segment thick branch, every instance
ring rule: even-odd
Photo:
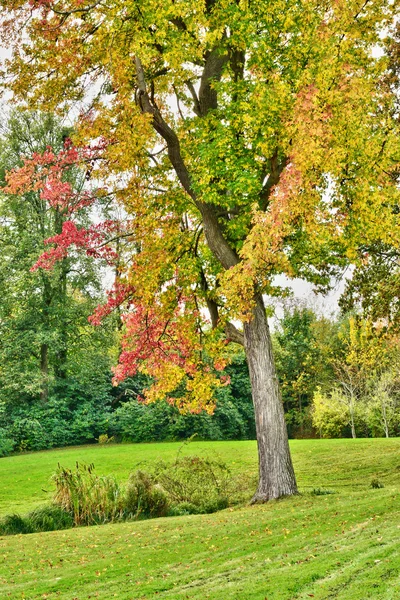
[[[216,213],[217,207],[212,206],[198,201],[197,204],[202,216],[204,225],[204,231],[208,246],[225,269],[229,269],[239,263],[239,259],[235,251],[230,246],[225,239],[218,223]]]
[[[238,329],[231,322],[227,322],[225,326],[225,331],[228,339],[231,341],[241,345],[244,346],[244,334]]]
[[[260,196],[260,201],[261,207],[264,211],[267,208],[272,190],[274,186],[278,184],[282,173],[287,165],[289,161],[288,157],[284,157],[281,161],[278,161],[278,150],[275,150],[274,154],[270,160],[270,172],[267,180],[262,189]]]
[[[181,184],[185,190],[194,201],[201,214],[204,225],[204,230],[208,245],[213,253],[226,270],[240,262],[238,257],[225,238],[220,228],[214,207],[198,200],[191,184],[190,176],[181,154],[179,139],[176,134],[163,118],[157,106],[152,103],[147,91],[145,77],[142,65],[140,60],[137,56],[135,59],[137,74],[137,82],[138,86],[137,101],[142,111],[152,115],[153,119],[153,126],[158,133],[163,137],[167,145],[169,158]]]
[[[217,47],[208,53],[201,78],[199,94],[199,98],[200,114],[203,116],[207,114],[209,110],[216,109],[218,105],[217,98],[217,91],[212,87],[212,83],[221,79],[224,65],[228,62],[228,53],[222,54],[221,49]]]
[[[147,91],[143,68],[139,58],[135,57],[138,87],[138,103],[142,111],[153,116],[153,125],[155,129],[163,138],[167,144],[168,151],[168,155],[180,182],[185,190],[194,201],[195,196],[191,186],[189,174],[181,156],[179,139],[175,133],[163,119],[159,110],[155,105],[151,103],[149,95]]]

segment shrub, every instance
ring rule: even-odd
[[[14,441],[8,437],[7,433],[4,429],[0,429],[0,457],[6,456],[10,454],[13,450],[15,445]]]
[[[165,402],[157,402],[147,405],[141,403],[136,400],[132,400],[123,404],[113,414],[110,419],[110,429],[111,433],[124,441],[135,442],[135,443],[166,440],[171,437],[169,428],[174,409]]]
[[[30,522],[28,518],[25,518],[17,514],[12,514],[4,517],[0,522],[0,535],[11,535],[32,533],[34,531]]]
[[[330,395],[324,394],[318,389],[314,394],[313,401],[312,416],[313,424],[319,432],[321,436],[327,438],[342,437],[346,428],[349,423],[349,410],[342,396],[339,391],[333,390]]]
[[[41,450],[48,447],[48,442],[46,432],[39,420],[35,418],[20,418],[15,420],[9,430],[10,436],[15,441],[16,449],[20,451],[33,450]]]
[[[22,516],[18,514],[8,515],[0,521],[0,535],[12,535],[60,530],[69,528],[73,526],[73,520],[71,515],[56,505],[50,505],[35,509],[26,516]]]
[[[3,410],[0,402],[0,433],[2,427],[6,433],[5,437],[14,441],[14,450],[37,450],[83,443],[94,443],[100,436],[108,433],[109,406],[103,401],[90,401],[80,396],[73,399],[68,397],[62,398],[50,396],[47,403],[33,402],[9,406],[7,410]]]
[[[101,445],[112,443],[114,442],[114,438],[113,436],[109,437],[108,434],[101,434],[98,439],[98,443]]]
[[[165,516],[168,512],[169,506],[168,497],[164,489],[157,483],[156,483],[151,475],[142,471],[138,471],[131,475],[126,489],[124,505],[126,515],[132,518],[149,518]]]
[[[180,509],[185,513],[210,513],[225,508],[234,501],[233,496],[235,486],[228,467],[223,463],[216,460],[206,459],[195,456],[179,458],[172,464],[160,463],[155,471],[155,478],[168,495],[174,514],[179,514]]]

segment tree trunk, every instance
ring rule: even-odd
[[[355,423],[354,416],[354,402],[352,397],[351,396],[349,408],[350,416],[350,421],[352,438],[355,439],[356,439]]]
[[[298,492],[289,448],[287,432],[283,409],[275,367],[268,324],[263,301],[261,296],[257,296],[252,320],[244,325],[245,348],[250,376],[255,414],[259,462],[259,482],[257,491],[251,502],[264,502],[284,496],[292,495]]]
[[[60,272],[55,301],[58,302],[59,315],[58,316],[58,333],[59,335],[58,348],[55,353],[54,368],[54,372],[57,379],[65,380],[67,377],[68,343],[67,318],[66,310],[67,298],[67,281],[68,261],[64,258],[60,265]],[[61,231],[62,229],[62,221],[55,228],[56,232]]]
[[[385,402],[384,401],[381,403],[382,407],[382,412],[383,420],[385,435],[386,438],[389,438],[389,430],[387,417],[386,408]]]
[[[48,344],[42,344],[40,351],[40,366],[42,381],[41,398],[42,402],[47,402],[48,398]]]

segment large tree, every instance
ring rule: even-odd
[[[273,356],[264,299],[267,294],[278,293],[272,284],[276,273],[300,276],[325,284],[335,268],[357,258],[357,250],[363,241],[397,235],[393,205],[397,203],[397,192],[391,176],[395,158],[395,128],[391,113],[391,90],[382,75],[386,69],[385,56],[375,51],[381,45],[382,33],[391,24],[396,3],[381,1],[278,0],[257,3],[244,0],[133,0],[29,0],[1,0],[6,13],[3,27],[4,39],[13,41],[13,58],[7,65],[6,82],[18,96],[63,110],[81,102],[81,141],[104,136],[108,144],[99,178],[107,179],[131,216],[123,233],[132,243],[132,260],[121,267],[121,283],[112,304],[126,292],[132,307],[125,320],[126,335],[117,378],[134,372],[138,365],[156,378],[149,399],[164,393],[171,401],[182,402],[181,395],[174,399],[174,389],[187,385],[186,406],[195,410],[210,405],[209,388],[216,383],[208,358],[224,351],[223,337],[244,345],[249,368],[256,419],[259,460],[259,486],[253,500],[261,501],[297,493]],[[211,328],[202,326],[204,306],[209,310]]]

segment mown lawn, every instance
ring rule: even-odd
[[[235,508],[211,515],[199,515],[76,529],[66,531],[0,538],[0,597],[18,599],[60,598],[71,600],[83,600],[88,598],[149,599],[191,599],[290,600],[301,599],[396,600],[400,598],[400,439],[387,440],[321,440],[292,442],[292,451],[302,496],[260,506]],[[27,510],[50,495],[42,489],[50,489],[48,479],[58,462],[71,467],[76,460],[95,463],[98,474],[114,473],[122,480],[142,462],[175,457],[179,444],[151,444],[77,448],[0,459],[0,513],[10,512],[12,507]],[[187,454],[216,453],[238,471],[256,471],[256,450],[254,442],[231,442],[209,443],[194,442],[181,450]],[[313,488],[331,489],[335,494],[314,496],[310,493]],[[382,489],[371,489],[371,479],[378,479],[386,486]]]

